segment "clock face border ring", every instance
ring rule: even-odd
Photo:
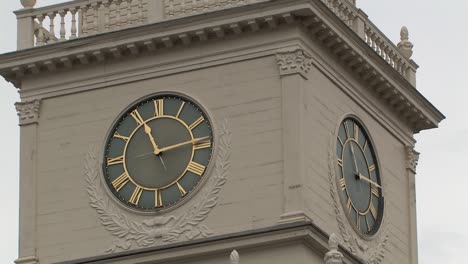
[[[339,121],[335,129],[333,136],[333,166],[335,177],[335,181],[338,199],[342,207],[344,214],[353,230],[361,239],[368,241],[372,240],[379,235],[385,223],[385,198],[384,192],[382,189],[382,197],[381,195],[382,203],[381,207],[382,212],[379,218],[380,223],[378,224],[378,228],[373,234],[367,235],[362,233],[356,226],[353,222],[354,221],[349,213],[345,212],[345,208],[346,202],[340,192],[340,186],[339,177],[336,170],[338,166],[336,164],[336,156],[337,142],[336,138],[339,132],[340,127],[343,122],[347,119],[353,119],[359,123],[361,129],[366,133],[367,137],[371,144],[375,152],[374,156],[375,160],[379,169],[379,176],[380,184],[384,187],[384,179],[383,181],[380,159],[379,155],[377,155],[374,141],[369,132],[368,128],[364,124],[361,118],[360,118],[355,114],[351,113],[347,113],[340,117]]]
[[[182,206],[192,200],[197,193],[201,190],[211,176],[214,168],[218,151],[217,148],[217,140],[219,132],[216,123],[213,121],[211,112],[205,108],[199,99],[184,92],[168,90],[161,90],[161,91],[149,93],[132,101],[122,110],[118,113],[106,132],[100,148],[100,160],[99,173],[102,184],[107,193],[118,207],[134,214],[143,215],[161,215],[174,210]],[[123,116],[130,112],[130,110],[140,103],[158,96],[176,96],[196,104],[196,105],[204,114],[211,126],[212,136],[212,152],[210,161],[204,172],[203,176],[192,191],[188,192],[186,196],[182,199],[169,207],[157,210],[145,211],[136,209],[126,205],[114,195],[110,187],[106,182],[104,173],[106,165],[104,162],[106,153],[106,146],[110,137],[113,135],[115,127],[116,127]]]

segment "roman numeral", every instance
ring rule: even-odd
[[[343,167],[343,160],[339,159],[337,161],[339,166],[342,167]]]
[[[210,148],[211,146],[211,142],[209,138],[207,140],[209,141],[199,141],[194,144],[194,149],[197,150],[206,148]]]
[[[180,182],[178,182],[176,183],[179,190],[182,196],[185,196],[187,193],[183,187],[178,183]]]
[[[346,183],[344,178],[341,178],[340,181],[340,185],[342,189],[343,192],[346,188]]]
[[[136,186],[132,195],[129,201],[131,204],[138,205],[140,198],[142,194],[143,189],[141,187],[137,186]]]
[[[346,120],[344,123],[343,121],[343,125],[345,130],[346,137],[349,138],[350,136],[350,134],[348,124]]]
[[[164,99],[158,99],[153,101],[154,103],[155,114],[153,115],[156,117],[165,115],[164,114]]]
[[[370,232],[371,230],[367,216],[369,215],[366,215],[365,218],[366,225],[367,227],[367,231]]]
[[[354,124],[354,138],[357,142],[358,141],[359,133],[359,128],[357,124]]]
[[[113,181],[112,182],[113,187],[114,187],[117,192],[121,190],[129,181],[129,176],[125,171],[123,174],[118,177]]]
[[[368,141],[366,140],[363,147],[363,151],[365,151],[368,145]]]
[[[370,166],[369,165],[369,170],[370,172],[374,171],[376,167],[375,164]]]
[[[377,211],[372,202],[371,201],[369,209],[373,218],[376,220],[377,218]]]
[[[352,206],[351,201],[350,197],[349,199],[348,197],[347,204],[346,205],[349,211],[351,211]]]
[[[185,105],[185,102],[182,102],[180,107],[176,115],[177,119],[179,117]]]
[[[204,173],[206,167],[193,161],[191,161],[188,166],[187,170],[192,172],[192,173],[196,174],[200,176]]]
[[[144,121],[137,109],[136,109],[129,114],[134,118],[134,119],[136,122],[138,126],[143,124],[144,122]]]
[[[357,214],[356,221],[356,227],[360,230],[361,230],[360,221],[360,219],[361,215]]]
[[[202,116],[201,116],[189,126],[189,129],[192,130],[197,126],[204,121],[204,117]]]
[[[108,158],[107,161],[107,165],[109,166],[113,165],[122,164],[124,160],[123,154],[122,156],[121,156],[114,158]]]
[[[371,190],[371,192],[374,196],[379,197],[380,196],[379,192],[374,185],[372,185]]]
[[[339,142],[341,145],[342,147],[344,144],[339,136],[337,138]]]
[[[122,135],[117,132],[115,132],[114,135],[115,138],[118,138],[124,140],[126,142],[128,142],[130,138]]]
[[[162,195],[160,190],[159,189],[155,191],[155,207],[161,207],[163,206],[162,199]]]

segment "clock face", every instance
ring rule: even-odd
[[[142,100],[136,103],[120,116],[109,135],[104,153],[103,169],[106,183],[115,197],[127,206],[142,211],[160,211],[173,206],[181,201],[191,193],[204,178],[211,159],[213,147],[213,132],[208,116],[198,104],[185,96],[169,94],[160,94]]]
[[[340,124],[336,146],[336,151],[339,180],[338,184],[339,190],[345,211],[351,223],[360,234],[366,236],[371,236],[377,232],[380,226],[382,219],[384,202],[383,204],[382,187],[380,173],[375,150],[369,137],[362,125],[355,118],[347,118]]]

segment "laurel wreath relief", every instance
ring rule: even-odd
[[[328,154],[329,162],[328,164],[329,170],[330,194],[333,201],[338,227],[344,243],[352,254],[359,257],[364,258],[365,263],[370,264],[380,264],[385,256],[385,248],[389,238],[388,233],[388,229],[384,231],[380,241],[377,246],[371,248],[363,242],[359,237],[355,236],[350,232],[346,222],[343,219],[342,209],[337,192],[335,168],[334,165],[335,161],[334,152],[334,141],[335,137],[331,135],[330,145]]]
[[[150,246],[160,241],[167,242],[173,242],[178,240],[182,236],[189,240],[201,237],[207,237],[213,233],[207,226],[199,224],[206,219],[210,211],[216,206],[219,193],[227,178],[227,173],[230,167],[231,141],[231,134],[227,127],[226,119],[221,126],[218,144],[218,150],[214,162],[214,171],[197,197],[198,201],[187,210],[178,216],[158,216],[149,218],[140,222],[130,220],[124,212],[108,197],[102,194],[105,190],[103,190],[99,156],[99,151],[95,145],[86,155],[85,160],[85,179],[87,184],[86,188],[90,198],[90,206],[97,211],[101,224],[113,235],[117,237],[112,246],[106,252],[114,252],[120,249],[125,250]]]

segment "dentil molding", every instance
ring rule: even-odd
[[[193,197],[191,206],[178,215],[170,215],[166,214],[159,216],[154,216],[146,217],[142,220],[134,220],[134,215],[118,207],[105,191],[103,184],[103,179],[98,150],[94,147],[88,152],[85,158],[85,178],[87,185],[87,189],[90,199],[90,206],[96,210],[101,223],[115,238],[114,242],[107,252],[115,252],[118,250],[126,250],[146,247],[163,242],[173,242],[177,241],[183,237],[188,240],[192,240],[201,237],[207,237],[214,234],[209,228],[201,223],[205,220],[210,212],[217,204],[219,192],[227,180],[227,176],[230,166],[231,144],[231,133],[228,128],[226,119],[221,126],[219,139],[217,143],[217,152],[214,161],[214,169],[208,180],[199,193]]]
[[[279,67],[280,74],[281,76],[295,74],[299,74],[305,79],[307,79],[307,74],[310,69],[312,64],[311,59],[313,57],[306,52],[302,49],[297,49],[290,51],[278,52],[276,55],[277,63]]]
[[[344,214],[337,191],[338,189],[335,169],[334,146],[334,135],[330,134],[330,145],[328,155],[328,159],[330,191],[331,197],[333,201],[334,209],[340,234],[343,240],[343,246],[349,250],[353,255],[364,260],[364,263],[369,264],[380,264],[385,257],[386,248],[389,237],[389,232],[387,227],[385,227],[385,222],[382,223],[380,234],[374,237],[371,242],[365,241],[355,234],[353,229],[343,215]],[[341,263],[340,261],[335,263]]]
[[[406,146],[405,148],[406,154],[406,162],[407,160],[406,168],[415,174],[416,172],[417,167],[420,153],[415,150],[414,147],[410,146]]]
[[[19,119],[19,125],[21,126],[31,124],[38,123],[40,111],[41,100],[37,99],[36,100],[20,102],[15,103],[15,105]]]

